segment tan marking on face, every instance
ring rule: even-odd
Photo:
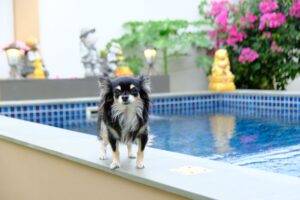
[[[121,90],[121,86],[118,85],[116,88],[116,89]]]
[[[135,88],[135,85],[131,84],[130,86],[130,90],[131,89]]]

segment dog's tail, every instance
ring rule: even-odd
[[[148,135],[148,141],[146,145],[151,147],[154,143],[155,141],[155,135],[154,135],[150,133]]]
[[[97,127],[97,136],[99,140],[102,140],[101,134],[101,130],[102,116],[100,112],[100,108],[98,111]]]

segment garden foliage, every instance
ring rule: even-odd
[[[300,73],[300,66],[299,62],[300,52],[300,0],[241,0],[236,4],[232,3],[228,0],[210,0],[212,1],[203,0],[199,7],[200,14],[205,16],[210,21],[213,28],[209,33],[210,38],[214,41],[215,48],[226,48],[229,53],[232,68],[236,76],[236,83],[238,88],[253,89],[284,89],[290,79],[295,79],[296,75]]]
[[[158,55],[161,56],[163,64],[164,74],[168,75],[169,71],[168,66],[169,57],[176,55],[185,55],[189,51],[192,46],[200,48],[207,48],[212,46],[212,42],[208,39],[207,35],[207,31],[200,28],[206,24],[207,24],[207,21],[203,21],[189,22],[185,20],[164,20],[160,21],[131,22],[124,23],[124,28],[126,29],[126,33],[118,39],[114,39],[113,41],[118,42],[126,52],[132,52],[132,57],[128,61],[129,66],[131,65],[138,71],[137,65],[140,65],[143,58],[143,50],[147,48],[154,48],[158,51]]]

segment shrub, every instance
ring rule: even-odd
[[[290,79],[293,80],[300,71],[299,57],[300,53],[300,0],[240,0],[236,5],[227,0],[212,0],[202,2],[199,7],[200,13],[210,20],[213,28],[209,33],[210,38],[214,41],[215,48],[226,48],[229,53],[231,66],[236,77],[236,83],[238,88],[253,89],[284,89]]]

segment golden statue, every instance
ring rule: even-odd
[[[219,92],[228,91],[232,91],[236,89],[235,85],[233,81],[234,80],[234,76],[230,70],[230,65],[227,50],[225,49],[220,49],[215,52],[214,60],[214,64],[212,70],[212,75],[208,77],[209,81],[209,85],[207,89]]]
[[[25,53],[26,57],[26,68],[25,66],[22,72],[22,75],[27,78],[36,79],[46,79],[48,75],[48,73],[44,66],[40,51],[39,46],[38,39],[34,37],[31,37],[26,40],[26,44],[30,49]]]
[[[28,75],[27,78],[38,79],[44,79],[48,78],[46,76],[46,74],[44,70],[43,64],[41,59],[36,59],[34,62],[34,69],[33,73]]]

